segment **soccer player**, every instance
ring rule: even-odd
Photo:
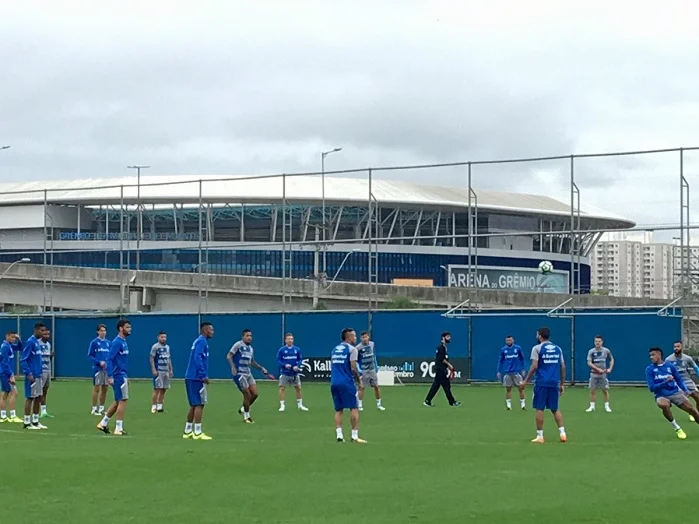
[[[40,407],[40,418],[55,418],[47,412],[47,396],[51,381],[51,363],[54,356],[54,352],[52,352],[51,343],[49,342],[50,336],[50,331],[45,329],[39,342],[42,354],[42,393]]]
[[[285,345],[278,350],[277,357],[277,362],[280,371],[279,384],[279,390],[280,412],[285,411],[285,392],[286,386],[293,386],[296,392],[297,408],[302,411],[309,411],[303,404],[301,386],[301,382],[299,374],[301,365],[303,360],[300,348],[294,345],[294,339],[293,334],[289,333],[285,335]]]
[[[251,345],[252,337],[252,331],[245,328],[242,332],[242,339],[234,344],[227,355],[234,381],[236,385],[243,395],[243,406],[239,409],[239,413],[243,415],[245,424],[254,422],[250,415],[250,408],[259,397],[255,379],[252,375],[250,367],[253,367],[259,370],[265,375],[272,378],[265,368],[259,365],[254,359],[254,350]]]
[[[567,442],[567,437],[564,426],[562,413],[559,409],[559,397],[563,394],[566,368],[561,348],[550,342],[550,329],[542,326],[537,333],[537,339],[539,343],[533,347],[531,354],[531,366],[521,387],[525,388],[532,376],[537,375],[534,389],[533,406],[536,411],[536,420],[537,436],[531,442],[544,444],[544,410],[551,410],[559,430],[560,442]]]
[[[502,381],[506,389],[506,410],[512,410],[512,387],[515,386],[519,388],[520,402],[520,406],[522,410],[526,409],[525,393],[523,388],[520,387],[522,383],[524,370],[524,356],[521,347],[514,343],[514,339],[511,335],[507,335],[505,339],[505,346],[502,347],[498,361],[497,376],[498,381]]]
[[[108,435],[110,418],[116,415],[116,427],[113,435],[120,436],[128,435],[123,428],[124,414],[129,397],[128,384],[128,361],[129,349],[126,339],[131,333],[131,323],[126,319],[120,319],[116,324],[117,336],[112,342],[106,362],[108,381],[114,392],[114,402],[110,405],[101,421],[96,428]]]
[[[385,407],[382,404],[381,394],[377,378],[378,364],[376,355],[374,342],[370,340],[369,333],[365,331],[360,334],[361,342],[357,347],[360,376],[358,399],[358,407],[359,411],[363,411],[363,400],[366,387],[372,387],[374,391],[378,411],[379,410],[384,411]]]
[[[677,369],[674,365],[664,362],[662,348],[654,347],[649,350],[651,364],[646,369],[646,379],[649,390],[655,395],[656,403],[662,411],[664,416],[671,424],[678,438],[683,440],[688,437],[675,420],[671,410],[673,404],[689,414],[699,423],[699,411],[693,406],[686,396],[689,392]]]
[[[202,432],[202,424],[203,410],[207,402],[208,366],[209,353],[208,340],[214,335],[214,328],[210,322],[202,322],[200,326],[200,335],[194,342],[191,348],[189,360],[185,375],[185,384],[188,401],[190,406],[187,416],[183,437],[184,439],[205,440],[213,439]]]
[[[337,442],[344,442],[342,423],[344,409],[350,409],[351,430],[351,443],[366,444],[365,440],[359,438],[359,415],[356,383],[358,384],[360,380],[357,363],[358,357],[357,349],[352,345],[356,342],[356,332],[351,328],[344,328],[341,333],[341,343],[332,350],[331,359],[331,394],[334,402],[336,435]]]
[[[106,397],[108,386],[108,379],[106,371],[106,362],[111,344],[106,338],[107,330],[105,324],[100,324],[97,328],[97,337],[91,341],[88,352],[88,356],[92,364],[93,381],[92,402],[92,406],[91,415],[103,416]]]
[[[589,382],[590,396],[590,405],[586,412],[595,412],[597,390],[602,388],[604,401],[604,408],[606,412],[612,412],[609,401],[609,381],[607,375],[612,372],[614,365],[614,358],[610,350],[603,346],[603,340],[602,336],[598,335],[594,337],[594,347],[589,350],[587,357],[587,363],[591,371]],[[606,364],[609,360],[609,365]]]
[[[699,368],[692,357],[683,353],[683,343],[678,341],[674,343],[673,350],[673,354],[666,358],[664,362],[669,362],[675,365],[682,380],[688,391],[688,395],[694,399],[699,410],[699,392],[696,385],[692,379],[689,371],[691,367],[699,377]],[[690,421],[695,422],[694,418],[690,413],[689,417]]]
[[[426,398],[423,404],[428,407],[432,407],[432,400],[441,387],[444,391],[450,406],[457,407],[462,404],[455,400],[451,392],[451,386],[450,379],[453,375],[454,369],[453,365],[449,362],[447,351],[447,347],[451,341],[451,334],[445,331],[441,335],[441,342],[436,351],[434,367],[435,378]]]
[[[0,346],[0,422],[22,423],[22,419],[18,418],[16,414],[16,404],[17,392],[14,375],[15,365],[13,344],[15,344],[18,338],[15,332],[10,331],[6,333],[5,338]],[[9,405],[9,418],[7,411],[8,403]]]
[[[40,323],[36,323],[34,327],[34,333],[24,344],[21,357],[21,367],[22,371],[25,376],[25,393],[24,428],[34,430],[46,429],[48,428],[39,422],[39,415],[42,392],[42,354],[40,342],[46,328],[44,324]]]
[[[170,347],[167,343],[167,335],[165,331],[161,331],[158,335],[158,340],[152,347],[150,353],[150,364],[153,376],[153,391],[151,413],[164,413],[163,405],[165,393],[170,387],[170,381],[173,376]]]

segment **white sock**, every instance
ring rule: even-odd
[[[674,420],[671,421],[671,425],[672,425],[674,430],[679,430],[680,428],[679,424]]]
[[[524,399],[520,399],[520,401],[521,407],[525,407],[526,403],[526,400]]]
[[[106,427],[109,423],[110,418],[106,415],[105,415],[102,420],[101,423],[102,426]]]
[[[104,406],[100,405],[98,409],[99,414],[100,413],[103,413],[105,410]]]
[[[380,398],[376,400],[376,402],[377,406],[381,406],[382,404],[382,398],[381,400]]]
[[[42,405],[40,406],[41,412],[41,414],[46,414],[47,412],[47,407],[46,405]]]
[[[559,426],[559,431],[560,435],[565,435],[565,429],[562,425],[560,428]]]
[[[590,408],[595,409],[595,402],[590,402]]]
[[[302,399],[297,399],[297,406],[301,407],[303,404],[303,403]]]
[[[510,408],[512,407],[512,403],[511,399],[506,399],[506,405],[509,409]]]
[[[244,411],[244,419],[246,420],[250,419],[250,413],[246,411],[245,413]]]
[[[343,435],[343,431],[341,427],[340,428],[336,428],[336,435],[337,439],[344,439]]]
[[[116,431],[123,431],[123,421],[121,420],[116,420]]]
[[[37,414],[32,414],[32,423],[34,424],[38,424],[39,422],[39,415]]]
[[[543,430],[537,430],[537,438],[542,438],[544,437],[544,433]]]
[[[359,430],[357,429],[352,429],[351,434],[352,436],[352,440],[356,440],[360,437],[358,436]]]
[[[189,422],[186,422],[184,433],[186,433],[187,434],[192,432],[193,427],[193,423]]]
[[[609,408],[610,407],[610,403],[609,402],[605,402],[604,404],[605,408]]]
[[[157,408],[156,404],[152,404],[152,410],[156,410]]]
[[[283,408],[285,407],[285,401],[280,401],[280,407]]]
[[[16,418],[17,414],[16,416],[16,410],[11,410],[10,413],[10,417],[12,418]]]
[[[194,431],[195,435],[200,435],[202,432],[202,424],[200,423],[196,423],[198,424],[194,424]]]
[[[0,419],[4,419],[7,418],[7,412],[5,410],[1,410],[0,413]]]
[[[91,413],[96,413],[97,411],[97,406],[92,406],[91,411]]]
[[[161,404],[157,404],[156,407],[157,410],[163,410],[163,405]]]
[[[363,400],[358,400],[358,407],[361,408],[363,407]]]
[[[27,415],[25,415],[24,418],[24,425],[30,425],[31,423],[31,416]]]

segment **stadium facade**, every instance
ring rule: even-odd
[[[166,176],[135,177],[10,183],[0,184],[0,261],[11,262],[24,255],[34,262],[61,265],[151,270],[190,271],[276,277],[311,278],[324,268],[327,279],[385,282],[407,281],[419,285],[479,286],[498,289],[556,291],[588,292],[590,288],[589,255],[605,229],[633,228],[634,222],[592,208],[571,211],[570,205],[549,197],[383,180],[292,175],[281,177]],[[536,269],[541,260],[550,260],[556,270],[545,279]]]

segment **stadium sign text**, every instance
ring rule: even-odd
[[[467,266],[461,265],[449,265],[448,269],[449,277],[449,287],[475,287],[484,289],[552,293],[566,293],[568,289],[568,271],[556,271],[546,274],[541,273],[538,269],[520,268],[504,268],[480,267],[476,270],[472,265],[470,274]]]
[[[396,377],[400,382],[409,383],[428,383],[433,381],[435,376],[434,365],[434,360],[429,357],[418,358],[412,357],[403,358],[397,357],[390,357],[386,358],[379,358],[378,370],[389,370],[394,372]],[[329,358],[312,357],[303,359],[301,375],[304,381],[329,381],[331,372],[331,362]],[[457,383],[466,382],[468,375],[468,358],[455,358],[449,360],[455,368],[455,375],[452,381]]]

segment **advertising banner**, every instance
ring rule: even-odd
[[[547,274],[542,273],[539,269],[532,268],[478,267],[477,273],[472,265],[470,275],[467,266],[463,265],[448,265],[449,287],[474,287],[486,289],[528,292],[553,293],[568,293],[568,271],[555,270]]]
[[[390,358],[378,358],[379,370],[393,370],[398,381],[405,383],[431,383],[435,377],[434,370],[434,358],[428,357],[409,357],[405,358],[394,357]],[[301,375],[304,381],[319,381],[330,382],[331,362],[330,358],[311,357],[303,359]],[[449,360],[455,368],[455,376],[451,382],[455,383],[466,383],[468,378],[468,358],[455,358]]]

